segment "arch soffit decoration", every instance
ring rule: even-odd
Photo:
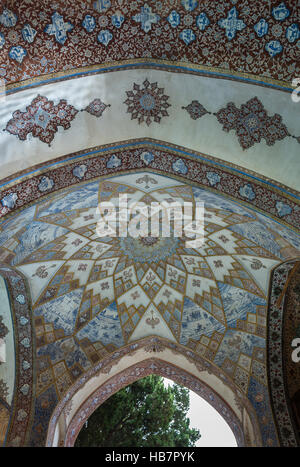
[[[70,388],[68,393],[56,408],[50,421],[46,445],[51,446],[58,434],[60,445],[69,446],[73,445],[81,428],[90,415],[109,397],[122,388],[135,381],[150,374],[157,374],[170,379],[194,391],[214,407],[226,421],[232,430],[237,440],[237,444],[241,447],[245,443],[243,422],[245,417],[250,420],[251,428],[246,437],[253,436],[247,441],[257,446],[261,445],[260,431],[254,410],[248,400],[223,372],[213,365],[187,349],[162,338],[154,337],[147,337],[119,350],[103,361]],[[234,409],[224,399],[222,395],[222,388],[228,399],[233,399]],[[201,372],[206,372],[206,377],[201,378]],[[220,386],[216,391],[211,385]],[[90,383],[94,380],[94,384]]]
[[[291,100],[290,89],[267,88],[261,83],[254,85],[247,82],[240,83],[235,77],[229,78],[220,74],[203,76],[197,71],[192,75],[186,65],[181,72],[157,70],[153,67],[128,71],[120,70],[109,73],[94,74],[60,82],[54,79],[53,83],[12,93],[6,97],[6,109],[1,116],[0,124],[4,131],[1,136],[4,150],[2,157],[2,190],[11,185],[12,176],[20,181],[20,174],[15,173],[17,166],[23,167],[23,175],[34,176],[37,168],[42,172],[42,166],[57,163],[56,155],[79,161],[98,151],[99,157],[109,149],[118,152],[140,145],[143,140],[149,145],[154,139],[157,150],[166,148],[169,152],[177,146],[177,151],[184,157],[201,158],[204,163],[214,165],[219,177],[224,170],[246,177],[254,193],[256,182],[273,186],[279,194],[283,194],[294,199],[298,188],[294,167],[298,166],[297,105]],[[55,118],[51,131],[42,131],[36,116],[34,121],[27,123],[30,114],[43,113],[40,117],[50,121],[49,106]],[[147,98],[155,102],[150,118],[140,103]],[[283,210],[279,204],[275,211],[282,217],[292,213],[290,209]],[[206,180],[207,187],[213,187],[224,182],[221,177],[218,183]],[[285,171],[282,170],[282,157],[285,153]],[[250,193],[247,199],[252,200],[256,196]],[[256,131],[249,130],[251,125],[256,127]],[[111,163],[111,168],[122,167]],[[148,160],[148,166],[152,168],[152,162]],[[229,123],[234,114],[234,122]],[[248,126],[249,114],[252,118]],[[8,193],[3,192],[3,199]],[[270,157],[273,162],[270,168]]]
[[[218,160],[194,151],[188,151],[184,148],[160,141],[143,139],[138,141],[129,141],[114,145],[107,146],[64,156],[55,160],[51,166],[37,165],[29,175],[27,171],[16,174],[16,178],[12,181],[8,178],[3,180],[3,187],[0,193],[0,217],[5,221],[12,215],[58,191],[78,186],[86,182],[130,173],[147,172],[167,176],[185,183],[194,185],[225,197],[256,211],[262,213],[297,232],[300,220],[298,192],[264,177],[259,177],[254,173],[232,164],[220,167]],[[296,251],[287,252],[287,257],[295,257]],[[151,163],[144,159],[149,156]],[[164,164],[160,163],[163,158]]]
[[[256,90],[267,93],[270,106],[277,103],[273,109],[259,108],[267,119],[264,126],[270,126],[270,134],[255,134],[254,138],[258,143],[264,137],[268,145],[259,144],[257,154],[251,152],[254,140],[237,146],[241,153],[247,146],[247,157],[242,158],[244,164],[237,164],[246,167],[249,162],[259,157],[257,167],[262,167],[262,154],[270,144],[273,166],[281,166],[279,155],[274,156],[278,142],[279,153],[285,153],[285,165],[293,168],[293,164],[286,164],[286,158],[293,148],[298,151],[299,136],[295,127],[297,107],[290,97],[292,80],[299,69],[297,61],[297,50],[299,35],[297,5],[293,0],[284,2],[270,10],[267,0],[251,4],[246,0],[240,5],[229,8],[228,1],[221,2],[217,7],[208,2],[201,2],[202,12],[199,16],[200,6],[197,1],[165,2],[163,6],[155,5],[150,7],[141,0],[129,8],[119,2],[117,10],[114,1],[86,3],[84,10],[77,8],[68,0],[54,11],[50,0],[37,4],[33,1],[27,0],[26,6],[17,0],[11,8],[3,8],[1,22],[4,30],[23,37],[23,45],[10,48],[6,35],[1,35],[1,52],[5,65],[1,70],[5,77],[8,117],[17,107],[9,99],[20,94],[20,102],[29,104],[38,87],[47,94],[53,84],[54,94],[48,96],[60,99],[64,97],[59,91],[60,83],[65,84],[65,88],[72,87],[72,82],[79,81],[79,90],[84,88],[83,81],[93,78],[109,77],[104,86],[104,91],[116,70],[119,77],[124,72],[140,72],[145,75],[150,70],[170,76],[169,85],[178,78],[218,81],[212,93],[210,85],[206,91],[211,100],[215,100],[219,87],[241,85],[241,95],[235,91],[226,95],[238,97],[238,106],[246,104],[240,96],[246,96],[252,88],[252,98]],[[183,112],[191,113],[190,125],[199,117],[201,124],[194,132],[199,132],[202,126],[207,130],[202,118],[210,117],[216,119],[215,109],[206,109],[199,103],[188,110],[189,102],[184,102]],[[101,118],[101,127],[105,125],[101,113],[113,110],[108,101],[97,111],[94,106],[82,109],[81,115],[88,113]],[[27,135],[15,133],[14,116],[4,132],[10,142],[27,139]],[[220,59],[220,50],[229,50],[232,43],[238,43],[239,54],[226,55],[227,63]],[[98,34],[97,17],[107,23],[111,23],[111,31],[108,35]],[[59,135],[58,147],[50,152],[44,160],[50,160],[62,151],[58,149],[66,138],[63,129]],[[278,204],[279,217],[284,220],[291,212],[291,205]],[[54,54],[62,48],[64,52],[57,63],[48,56],[47,47],[53,48]],[[230,160],[230,149],[227,153],[204,151],[202,143],[202,152]],[[24,153],[31,144],[24,140],[19,151],[11,151],[10,158],[17,152]],[[284,107],[289,107],[284,118],[290,118],[287,128],[279,115]],[[35,20],[35,28],[26,24],[23,29],[22,20],[24,16]],[[283,183],[279,172],[277,179],[281,190],[280,182],[289,186],[293,170]],[[147,51],[137,48],[137,37],[142,43],[147,43]],[[261,53],[254,58],[249,49],[249,44]],[[40,60],[37,40],[45,55],[45,60]],[[157,40],[158,36],[164,37],[164,53]],[[258,130],[258,120],[253,119],[248,124]],[[274,35],[284,32],[280,42],[274,40]],[[146,21],[141,14],[145,8],[149,14]],[[8,208],[14,204],[11,199],[2,206]],[[148,125],[137,125],[136,119],[134,129],[141,127],[146,130]],[[40,161],[36,158],[26,168],[31,167]],[[166,122],[169,118],[161,113],[159,118]],[[270,165],[267,159],[266,175],[270,174]],[[118,48],[118,44],[125,42],[129,47]],[[7,175],[13,175],[16,167],[12,167]],[[252,114],[256,114],[255,107],[247,109]],[[205,46],[208,54],[198,53]],[[123,88],[125,99],[130,90]],[[70,118],[64,129],[70,130]],[[255,16],[263,18],[256,25]],[[190,26],[182,31],[183,22]],[[289,151],[285,151],[287,139],[289,143]],[[78,153],[78,149],[62,153]],[[223,131],[221,138],[222,142],[226,139]],[[23,160],[21,164],[23,168],[28,163]],[[157,123],[149,128],[161,127]],[[224,119],[224,129],[229,130]],[[39,141],[34,133],[34,143]],[[141,136],[152,137],[147,132]],[[237,108],[232,107],[233,112],[239,112]],[[275,140],[269,139],[272,132]],[[186,146],[181,139],[179,145]],[[74,117],[80,109],[75,109]],[[262,169],[253,171],[263,173]],[[237,127],[231,133],[238,132]],[[88,47],[89,54],[84,53]],[[25,97],[29,90],[29,98]],[[146,87],[150,89],[150,82]]]
[[[4,442],[4,446],[20,446],[24,445],[28,442],[33,414],[35,391],[34,371],[35,367],[35,348],[33,331],[30,292],[25,276],[21,273],[5,263],[0,263],[0,275],[5,281],[7,287],[13,323],[15,354],[15,377],[14,390],[10,413],[10,418]]]
[[[33,167],[36,162],[25,168],[23,172],[15,174],[15,168],[3,182],[0,195],[0,216],[5,220],[31,203],[61,189],[103,176],[127,173],[131,171],[149,171],[168,174],[177,179],[195,184],[235,200],[244,205],[269,214],[281,224],[286,225],[297,231],[300,223],[299,212],[299,193],[283,183],[276,182],[236,164],[224,163],[220,164],[220,160],[195,151],[186,150],[183,146],[177,146],[161,141],[154,141],[149,138],[143,138],[143,141],[128,140],[116,145],[109,144],[87,150],[68,152],[69,156],[63,156],[59,159],[51,159],[52,167],[45,167],[44,163]],[[194,65],[191,74],[201,77],[211,77],[231,83],[240,81],[246,90],[251,84],[255,88],[270,89],[274,90],[274,95],[283,96],[290,100],[289,94],[292,90],[290,84],[292,76],[287,75],[288,66],[284,67],[284,81],[275,81],[276,72],[270,79],[243,73],[233,72]],[[12,83],[8,82],[8,98],[19,95],[21,100],[23,90],[32,89],[35,94],[39,85],[42,94],[51,81],[68,80],[75,77],[78,72],[90,76],[97,73],[107,73],[108,69],[105,64],[103,69],[87,68],[63,72],[56,70],[58,74],[47,75],[21,82],[22,77],[18,76],[19,82]],[[7,437],[7,444],[18,445],[25,442],[29,410],[25,414],[16,409],[10,425],[11,434]],[[116,70],[118,66],[130,69],[140,68],[146,77],[145,70],[182,66],[180,72],[186,72],[190,65],[156,60],[154,64],[152,59],[142,59],[140,64],[137,59],[133,61],[118,63]],[[274,396],[274,415],[289,429],[291,425],[287,418],[280,420],[280,405],[276,406],[276,398]],[[286,436],[287,431],[278,435],[283,446],[295,443],[293,436]],[[175,169],[177,160],[183,160],[187,170],[185,174]],[[74,170],[81,165],[86,166],[85,174],[79,178],[74,175]],[[147,164],[141,155],[149,151],[155,155],[154,160]],[[44,177],[50,182],[46,191],[42,191],[37,188]],[[211,184],[206,174],[213,171],[215,179],[221,178],[217,184]],[[290,129],[293,139],[287,137],[293,146],[297,144],[299,136]],[[109,167],[112,156],[121,162],[117,167]],[[165,157],[169,164],[162,168],[159,162],[161,157]],[[286,251],[286,258],[294,258],[296,251]],[[29,349],[24,345],[20,345],[20,355]],[[32,367],[29,355],[25,354],[24,359]],[[234,184],[237,188],[234,194],[229,190]],[[1,252],[0,258],[6,262],[5,252]],[[273,376],[270,356],[270,378]],[[268,211],[265,206],[266,198],[269,202]],[[290,266],[286,266],[286,279]],[[7,134],[12,142],[15,137]],[[277,352],[281,343],[277,341]],[[58,151],[52,151],[56,158]],[[61,141],[57,133],[57,143]],[[274,322],[270,319],[270,329]],[[20,420],[24,423],[23,432]],[[26,316],[22,307],[22,316]],[[264,70],[259,68],[262,76]],[[12,181],[12,175],[17,178]],[[64,131],[61,136],[66,137]],[[15,111],[18,107],[10,109]],[[196,10],[191,14],[196,15]],[[275,271],[273,277],[277,277]],[[185,101],[186,106],[190,103]]]

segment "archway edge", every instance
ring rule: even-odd
[[[191,184],[219,195],[265,215],[280,224],[299,233],[299,192],[280,183],[251,171],[208,155],[166,142],[147,138],[124,141],[111,145],[98,146],[57,158],[50,165],[40,164],[32,167],[30,172],[27,170],[16,173],[13,182],[8,178],[1,180],[2,188],[0,192],[0,219],[14,214],[49,196],[67,189],[75,189],[86,183],[131,173],[149,172],[172,178],[181,182]],[[221,179],[219,183],[211,185],[208,175],[211,170]],[[74,175],[74,171],[78,166],[86,168],[83,176],[79,178]],[[149,163],[143,160],[143,154],[149,151],[153,153],[153,161]],[[50,184],[46,191],[38,189],[40,184],[45,178]],[[243,188],[250,186],[253,193],[251,197],[243,195]],[[183,161],[185,167],[183,171],[177,168],[178,159]],[[118,162],[116,167],[110,165],[112,158]],[[265,203],[266,198],[272,200],[267,209]],[[282,206],[289,210],[284,214],[279,210]],[[292,252],[288,257],[292,257],[296,252]],[[160,163],[164,158],[165,164]]]
[[[261,438],[260,431],[256,416],[252,406],[246,397],[226,375],[223,371],[190,350],[165,339],[151,336],[140,340],[115,352],[98,364],[77,382],[73,385],[54,411],[49,426],[46,445],[50,447],[56,445],[72,446],[75,441],[81,427],[94,410],[106,399],[123,387],[140,378],[154,373],[171,379],[191,389],[210,403],[220,414],[231,428],[237,440],[237,445],[244,445],[246,437],[248,444],[257,446],[261,445]],[[243,425],[245,418],[250,421],[251,429],[245,435]],[[54,437],[59,431],[57,444]]]
[[[298,256],[281,263],[275,266],[272,270],[270,274],[268,301],[268,317],[267,354],[268,382],[271,405],[279,439],[281,446],[288,447],[292,446],[294,447],[299,446],[299,439],[296,432],[288,398],[285,375],[285,367],[282,337],[284,329],[285,296],[288,288],[289,281],[294,270],[300,262],[300,257]]]
[[[33,332],[30,293],[27,280],[23,274],[11,267],[5,263],[0,263],[0,275],[5,281],[8,292],[14,329],[15,355],[16,372],[15,375],[15,387],[14,391],[11,416],[4,445],[10,447],[26,445],[30,434],[33,412],[34,396],[35,392],[34,375],[35,360],[34,356],[35,350]]]

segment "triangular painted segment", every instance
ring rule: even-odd
[[[168,339],[174,342],[176,342],[175,338],[167,324],[161,315],[153,304],[150,304],[148,308],[143,315],[135,329],[131,335],[129,341],[130,342],[149,336],[154,335]],[[154,321],[158,319],[160,321]]]

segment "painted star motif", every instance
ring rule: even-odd
[[[164,89],[158,87],[157,83],[151,83],[146,79],[143,83],[144,88],[134,82],[133,91],[127,91],[126,93],[128,98],[124,103],[128,106],[127,113],[131,113],[132,115],[131,119],[138,119],[138,123],[140,124],[144,122],[149,126],[154,121],[160,124],[161,118],[169,115],[166,109],[171,106],[167,101],[170,97],[164,94]]]

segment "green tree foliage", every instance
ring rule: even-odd
[[[201,436],[198,430],[190,427],[190,421],[187,415],[189,408],[189,391],[185,388],[175,384],[166,388],[162,377],[155,375],[150,375],[122,389],[104,402],[90,417],[87,425],[82,428],[75,443],[75,447],[192,447]]]

